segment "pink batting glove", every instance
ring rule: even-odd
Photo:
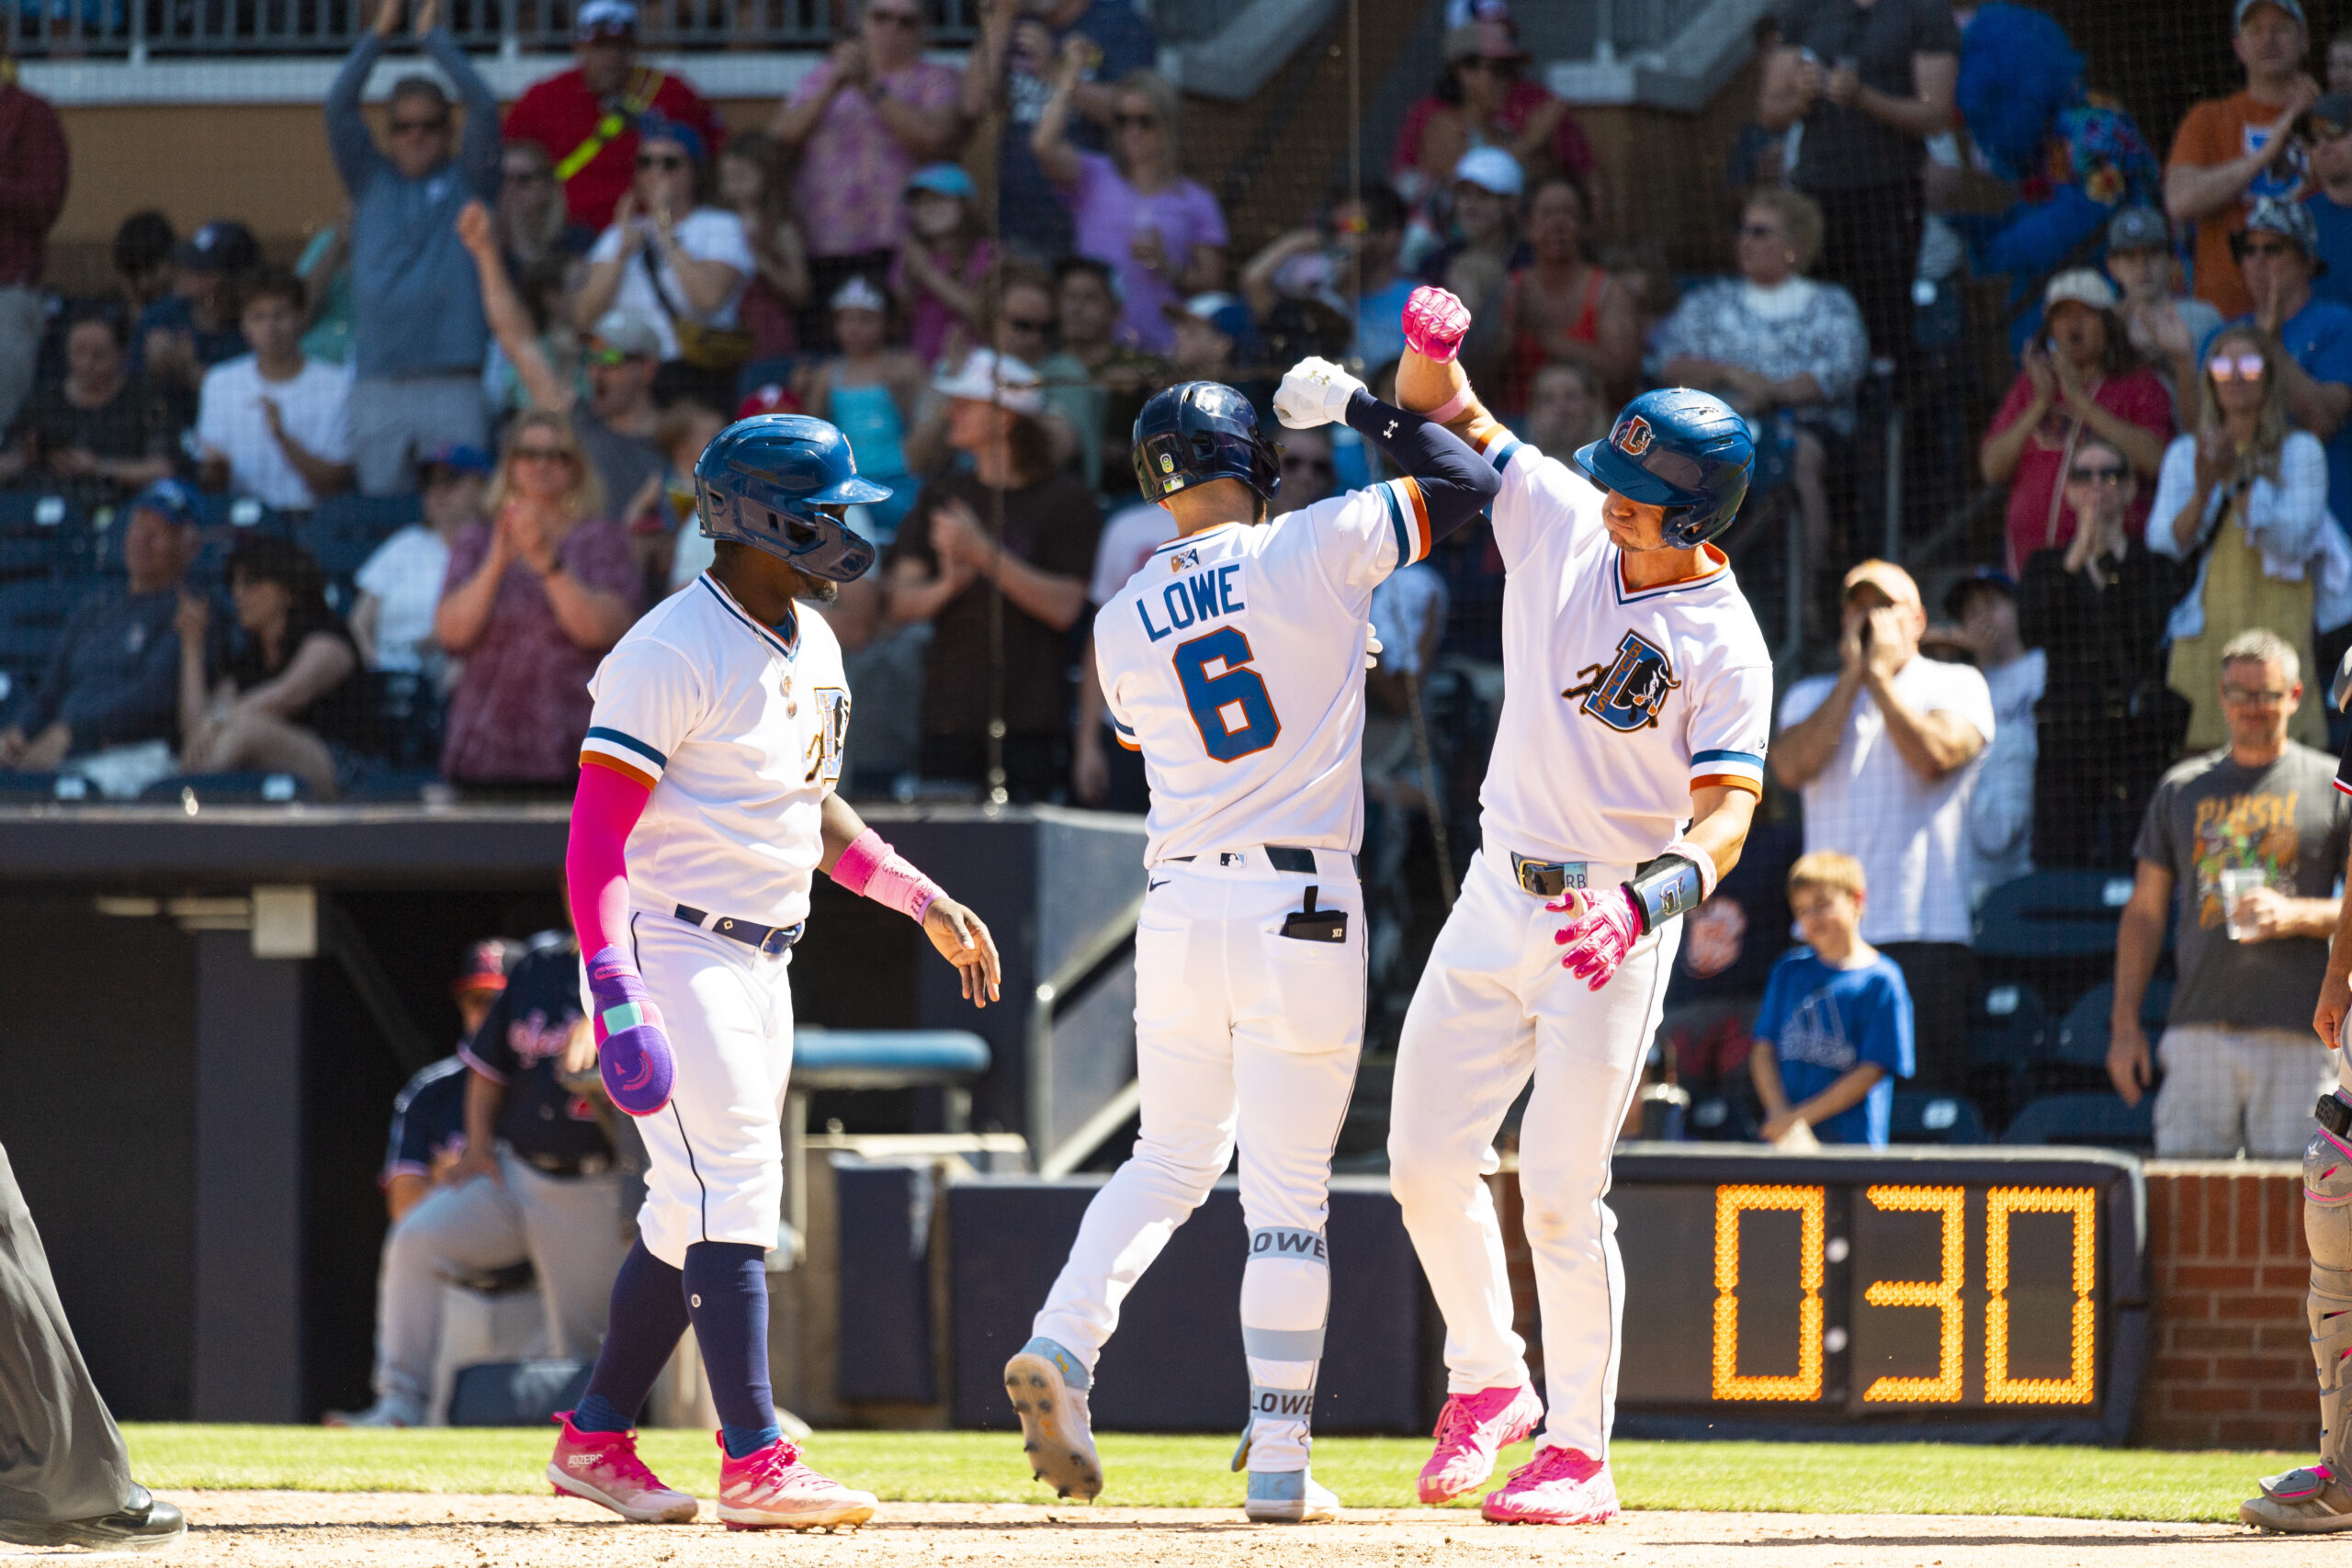
[[[1611,979],[1640,936],[1640,918],[1632,895],[1623,885],[1586,902],[1583,910],[1555,934],[1555,943],[1567,947],[1562,964],[1588,983],[1589,990],[1600,992]],[[1544,906],[1549,910],[1567,912],[1577,909],[1577,897],[1573,893],[1561,902]]]
[[[1411,294],[1401,316],[1404,332],[1409,345],[1430,360],[1441,363],[1453,362],[1471,323],[1471,315],[1460,299],[1442,288],[1423,285]]]

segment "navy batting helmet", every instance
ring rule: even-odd
[[[1575,453],[1575,464],[1597,484],[1642,503],[1665,506],[1664,542],[1668,548],[1692,548],[1722,534],[1731,525],[1747,492],[1755,456],[1746,422],[1720,399],[1689,388],[1671,388],[1646,392],[1624,406],[1606,440],[1590,443]]]
[[[850,446],[838,428],[824,421],[798,414],[766,414],[739,421],[723,430],[705,449],[694,469],[702,536],[747,544],[783,559],[808,576],[838,582],[853,581],[865,575],[876,558],[873,545],[847,527],[831,508],[887,499],[891,489],[858,477]]]
[[[1168,388],[1151,398],[1137,417],[1133,430],[1133,462],[1144,499],[1156,502],[1178,491],[1221,477],[1238,479],[1270,502],[1280,483],[1280,455],[1260,429],[1253,407],[1239,392],[1221,383],[1195,380]]]

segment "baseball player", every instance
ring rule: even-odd
[[[1610,434],[1562,463],[1517,440],[1480,406],[1453,356],[1467,317],[1410,310],[1398,400],[1465,434],[1501,476],[1491,516],[1507,578],[1503,622],[1506,696],[1482,796],[1482,843],[1410,1003],[1396,1064],[1390,1146],[1393,1189],[1448,1327],[1449,1394],[1419,1495],[1439,1503],[1486,1482],[1499,1449],[1544,1427],[1535,1455],[1482,1505],[1496,1522],[1589,1523],[1618,1512],[1608,1464],[1624,1287],[1606,1195],[1611,1151],[1659,1017],[1684,915],[1738,859],[1760,791],[1772,694],[1770,660],[1752,614],[1713,539],[1731,525],[1747,485],[1753,453],[1744,422],[1716,398],[1682,389],[1647,392],[1621,411]],[[1520,1141],[1520,1177],[1544,1334],[1548,1412],[1529,1382],[1487,1175],[1498,1168],[1491,1141],[1531,1075],[1534,1083]]]
[[[1034,1470],[1064,1495],[1091,1499],[1102,1486],[1087,1410],[1092,1371],[1128,1291],[1240,1150],[1241,1199],[1250,1237],[1239,1308],[1250,1382],[1249,1419],[1233,1468],[1248,1467],[1247,1517],[1259,1522],[1329,1521],[1338,1501],[1309,1474],[1310,1419],[1330,1291],[1325,1238],[1329,1159],[1354,1080],[1364,1009],[1364,914],[1353,858],[1362,835],[1361,756],[1368,606],[1374,586],[1484,508],[1496,477],[1441,426],[1378,401],[1339,367],[1309,358],[1286,375],[1274,405],[1295,429],[1344,420],[1382,446],[1405,477],[1267,520],[1280,460],[1243,395],[1217,382],[1188,381],[1154,396],[1135,423],[1133,460],[1144,494],[1172,513],[1180,535],[1156,549],[1097,613],[1093,630],[1102,690],[1118,743],[1141,752],[1149,784],[1146,899],[1136,935],[1136,1049],[1142,1130],[1134,1153],[1091,1202],[1067,1263],[1004,1376]]]
[[[554,1486],[639,1522],[691,1520],[697,1500],[666,1486],[638,1458],[631,1421],[691,1322],[722,1424],[718,1517],[734,1529],[862,1524],[876,1502],[811,1470],[779,1429],[768,1381],[765,1255],[777,1245],[783,1189],[781,1120],[793,1042],[787,961],[807,913],[813,872],[912,917],[959,971],[964,993],[978,1006],[997,998],[999,958],[986,926],[886,844],[835,793],[851,705],[839,646],[827,623],[795,602],[823,601],[871,567],[874,547],[842,524],[846,505],[886,499],[888,489],[858,478],[848,444],[831,423],[798,415],[763,415],[735,423],[707,446],[695,469],[701,533],[715,541],[711,568],[635,625],[598,667],[567,860],[570,897],[585,962],[584,994],[600,1047],[599,1070],[616,1104],[637,1118],[650,1164],[638,1238],[613,1283],[608,1333],[579,1408],[566,1414],[548,1473]]]

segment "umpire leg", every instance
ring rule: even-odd
[[[0,1147],[0,1520],[43,1524],[95,1518],[127,1507],[135,1492],[123,1440],[85,1367],[58,1298],[42,1244],[4,1149]]]

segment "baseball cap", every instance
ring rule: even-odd
[[[174,248],[173,258],[175,264],[195,272],[237,272],[254,266],[259,260],[259,248],[250,230],[240,221],[217,220],[203,224]]]
[[[1524,176],[1521,165],[1510,152],[1499,147],[1482,146],[1470,149],[1458,161],[1453,172],[1453,184],[1470,183],[1497,195],[1516,197],[1523,193]]]
[[[2043,292],[2043,306],[2045,313],[2064,302],[2079,303],[2102,311],[2114,310],[2119,299],[2112,285],[2100,274],[2089,268],[2070,268],[2052,276]]]
[[[1895,563],[1872,558],[1859,563],[1848,571],[1843,580],[1841,596],[1849,596],[1857,587],[1866,583],[1877,587],[1894,604],[1920,606],[1922,603],[1916,581],[1906,570]]]
[[[690,161],[698,167],[708,161],[707,144],[701,131],[692,125],[670,118],[656,110],[649,109],[638,117],[636,127],[640,146],[647,142],[661,140],[674,141],[684,147]]]
[[[2108,227],[2106,244],[2109,253],[2133,252],[2154,249],[2170,250],[2172,242],[2169,225],[2162,214],[2149,206],[2128,207],[2117,212]]]
[[[130,505],[130,511],[150,510],[182,526],[196,526],[200,521],[197,493],[180,479],[167,478],[154,481],[134,497]]]
[[[2233,237],[2233,248],[2242,250],[2242,236],[2258,231],[2276,233],[2292,241],[2314,265],[2316,271],[2324,274],[2326,265],[2320,256],[2316,223],[2310,210],[2302,202],[2266,195],[2256,201],[2245,228]]]
[[[741,400],[735,412],[735,418],[739,420],[775,413],[805,413],[804,404],[788,388],[780,383],[771,382],[760,386]]]
[[[888,312],[888,301],[873,281],[862,274],[855,274],[849,278],[836,289],[828,301],[829,310],[860,310],[881,313]]]
[[[2007,594],[2014,603],[2018,594],[2018,587],[2014,580],[1997,566],[1980,565],[1952,583],[1946,592],[1943,602],[1944,615],[1954,621],[1961,619],[1969,597],[1980,587],[1988,587]]]
[[[662,352],[662,343],[658,330],[650,319],[640,312],[624,308],[617,308],[608,311],[595,322],[591,337],[607,347],[633,357],[660,358]]]
[[[2242,28],[2248,14],[2256,5],[2268,4],[2290,17],[2297,25],[2308,30],[2308,21],[2300,0],[2236,0],[2233,15],[2233,31]]]
[[[492,472],[494,465],[488,454],[480,448],[465,444],[447,444],[435,448],[423,459],[419,466],[424,470],[443,469],[453,473],[486,476]]]
[[[2352,129],[2352,92],[2333,92],[2322,96],[2306,110],[2303,118],[2306,128],[2330,136],[2340,135],[2347,129]]]
[[[500,991],[507,986],[506,967],[509,944],[500,939],[492,938],[479,941],[469,945],[458,974],[450,987],[454,993],[480,990]]]
[[[1246,302],[1231,293],[1214,291],[1196,294],[1181,303],[1170,302],[1162,306],[1163,314],[1171,321],[1188,318],[1202,321],[1238,342],[1248,339],[1254,330],[1254,319]]]
[[[984,347],[973,350],[955,371],[938,373],[933,383],[933,389],[950,399],[964,399],[993,403],[1017,412],[1034,415],[1044,410],[1043,393],[1037,374],[1022,361]]]
[[[970,176],[961,165],[951,162],[938,162],[921,167],[910,176],[904,188],[907,193],[922,191],[969,200],[976,198],[977,189]]]
[[[593,41],[613,39],[634,39],[638,31],[639,9],[633,0],[584,0],[575,14],[574,33],[576,41]]]

